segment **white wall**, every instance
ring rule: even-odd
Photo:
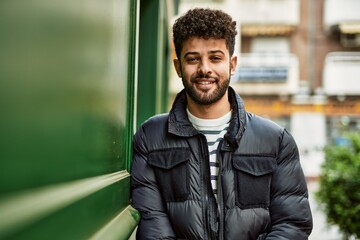
[[[324,159],[324,154],[322,150],[326,143],[326,118],[324,114],[313,112],[296,112],[291,117],[291,132],[297,143],[299,149],[301,161],[305,176],[319,176],[320,172],[320,166]]]

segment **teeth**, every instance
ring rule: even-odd
[[[211,82],[198,82],[198,84],[205,85],[211,84]]]

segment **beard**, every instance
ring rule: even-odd
[[[197,75],[194,77],[192,77],[190,82],[183,78],[182,79],[183,84],[186,92],[189,97],[195,102],[201,105],[209,105],[214,103],[221,99],[225,94],[229,86],[230,82],[230,75],[229,73],[229,78],[224,80],[225,81],[219,81],[217,77],[216,80],[213,84],[217,85],[216,86],[216,89],[211,92],[207,91],[202,91],[198,89],[195,87],[195,83],[197,78],[210,78],[209,76]]]

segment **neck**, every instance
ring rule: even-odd
[[[230,111],[231,111],[231,106],[228,100],[228,92],[226,92],[222,98],[216,102],[212,104],[206,105],[202,105],[195,102],[188,96],[187,95],[188,108],[191,114],[199,118],[206,119],[214,119],[219,118],[225,115]]]

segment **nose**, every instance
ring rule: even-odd
[[[204,60],[202,59],[199,64],[198,67],[197,72],[198,70],[198,74],[202,74],[204,75],[211,74],[211,70],[210,63],[206,60]]]

